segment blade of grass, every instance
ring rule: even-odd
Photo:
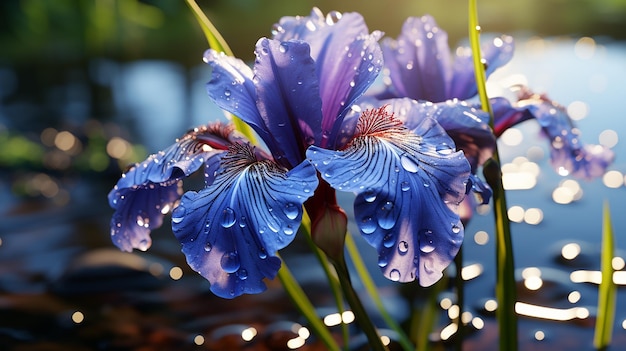
[[[483,168],[483,173],[493,192],[496,241],[496,273],[497,277],[496,286],[496,296],[498,304],[496,315],[498,321],[500,350],[516,351],[518,347],[517,342],[517,317],[515,312],[516,292],[514,273],[514,261],[509,219],[508,220],[506,198],[502,180],[499,153],[496,145],[492,159],[486,162]],[[480,48],[480,27],[478,21],[477,7],[476,0],[469,0],[469,35],[472,52],[476,83],[482,107],[490,116],[490,124],[493,130],[493,112],[487,95],[485,83],[486,79]]]
[[[602,280],[599,287],[598,302],[598,312],[596,322],[594,337],[594,347],[597,349],[604,349],[609,346],[611,342],[616,303],[616,286],[613,280],[614,270],[612,264],[614,253],[614,239],[609,206],[605,201],[603,212],[603,218],[602,241],[601,260]]]

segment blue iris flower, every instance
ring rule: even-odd
[[[212,78],[207,84],[208,96],[221,108],[239,117],[257,133],[268,152],[253,146],[232,130],[222,127],[219,132],[194,131],[163,152],[137,165],[120,180],[110,196],[111,204],[116,210],[112,224],[114,240],[124,250],[145,249],[149,244],[149,231],[161,223],[165,209],[177,205],[172,212],[172,227],[190,266],[209,281],[214,294],[226,298],[263,291],[266,287],[263,279],[275,277],[280,266],[276,252],[292,242],[301,222],[304,205],[311,219],[313,240],[332,256],[334,249],[342,250],[347,218],[336,202],[335,189],[357,193],[354,206],[357,223],[367,242],[378,250],[380,267],[389,279],[401,281],[419,280],[423,286],[437,281],[460,247],[463,237],[463,227],[458,216],[458,205],[465,196],[470,172],[470,164],[434,117],[421,112],[413,106],[402,106],[400,101],[363,111],[357,102],[376,78],[382,68],[382,51],[378,44],[381,32],[369,32],[360,14],[332,12],[325,16],[315,8],[308,17],[283,17],[274,27],[273,38],[260,38],[256,45],[256,58],[252,69],[240,60],[211,50],[205,52],[204,61],[212,67]],[[179,181],[204,165],[206,186],[198,192],[190,191],[180,198]],[[152,208],[148,222],[132,221],[147,208]]]
[[[494,113],[494,132],[487,128],[490,116],[478,110],[469,110],[466,100],[474,98],[477,93],[470,47],[460,47],[455,50],[454,61],[447,40],[447,33],[439,28],[431,15],[418,18],[413,17],[406,20],[397,39],[386,38],[383,43],[386,76],[384,90],[375,94],[382,104],[386,99],[404,97],[423,101],[424,109],[433,111],[448,109],[455,112],[442,114],[438,121],[456,142],[458,148],[464,151],[472,166],[472,184],[476,193],[482,195],[482,202],[488,201],[491,191],[474,173],[492,155],[495,145],[495,139],[508,128],[529,119],[536,119],[551,140],[551,163],[560,174],[586,178],[601,176],[613,159],[613,152],[608,148],[598,145],[585,145],[580,141],[579,136],[565,109],[544,96],[537,95],[522,87],[517,101],[512,103],[504,98],[490,98]],[[480,45],[487,77],[498,68],[509,62],[513,55],[514,43],[510,35],[491,36]],[[463,212],[470,216],[473,205],[465,203]],[[453,115],[458,117],[448,118]]]

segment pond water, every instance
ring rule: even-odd
[[[80,111],[94,101],[65,87],[68,104],[63,111],[74,123],[51,122],[52,142],[43,132],[48,126],[45,120],[30,128],[23,122],[8,119],[15,110],[32,108],[3,103],[0,108],[0,136],[14,158],[29,159],[16,154],[14,147],[27,149],[40,156],[40,161],[1,164],[0,191],[0,350],[241,350],[323,349],[322,344],[309,334],[305,320],[298,315],[277,281],[270,282],[267,293],[230,300],[217,299],[208,291],[208,283],[189,269],[168,226],[153,232],[154,245],[147,253],[121,253],[109,240],[110,210],[105,197],[119,174],[118,164],[103,160],[98,147],[112,154],[132,158],[131,143],[143,144],[143,152],[156,152],[191,127],[222,116],[209,102],[202,86],[209,76],[206,66],[188,72],[174,63],[153,61],[123,64],[102,60],[92,64],[91,78],[111,90],[112,112],[104,121],[82,120]],[[603,202],[610,203],[617,247],[615,268],[624,273],[626,218],[623,214],[625,206],[626,143],[618,137],[626,137],[626,117],[619,104],[626,98],[626,45],[595,39],[519,39],[514,60],[491,78],[489,90],[497,94],[502,84],[521,81],[568,107],[586,142],[608,144],[616,151],[616,160],[605,177],[590,181],[574,180],[559,175],[549,166],[547,145],[533,121],[526,122],[500,139],[501,155],[512,186],[526,189],[507,191],[518,276],[520,350],[569,349],[592,350],[598,286],[592,272],[599,269]],[[463,350],[497,350],[497,328],[493,311],[495,271],[492,211],[486,206],[468,223],[464,245],[465,305],[462,316],[468,325]],[[336,316],[332,297],[305,244],[298,240],[283,252],[285,259],[329,325]],[[395,284],[380,276],[370,248],[358,241],[387,306],[400,322],[409,318],[409,307],[427,291],[414,284]],[[453,347],[447,326],[456,313],[453,294],[444,291],[438,299],[441,315],[431,337],[433,344],[443,349]],[[617,309],[611,351],[626,347],[626,279],[618,275]],[[42,140],[43,148],[17,138],[18,131]],[[354,349],[366,349],[363,338],[355,332]],[[49,168],[51,158],[67,167]],[[340,200],[350,209],[350,194]],[[2,70],[3,77],[15,77],[10,70]],[[74,125],[69,135],[62,132]]]

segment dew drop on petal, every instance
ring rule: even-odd
[[[401,162],[402,167],[408,172],[413,173],[417,173],[419,169],[418,165],[410,158],[406,155],[402,155],[400,160]]]
[[[365,234],[369,234],[373,233],[376,229],[377,225],[372,217],[366,217],[364,218],[363,218],[360,224],[360,228],[363,233]]]
[[[296,219],[299,213],[299,208],[293,203],[289,203],[285,205],[284,212],[288,219],[292,220]]]
[[[435,247],[433,243],[433,232],[430,230],[423,230],[420,234],[419,236],[420,250],[425,253],[429,253],[435,250]]]
[[[369,189],[364,192],[364,199],[365,201],[370,203],[376,200],[376,194],[373,189]]]
[[[452,228],[452,232],[456,234],[459,234],[461,230],[461,229],[462,228],[457,225],[453,225]]]
[[[246,280],[248,277],[248,273],[246,269],[240,269],[237,273],[238,278],[241,280]]]
[[[401,190],[405,192],[409,190],[410,190],[410,186],[409,182],[405,181],[404,180],[401,184]]]
[[[378,266],[382,268],[386,267],[388,264],[388,258],[385,256],[380,255],[378,261]]]
[[[266,259],[267,257],[267,252],[265,248],[260,248],[258,254],[259,258],[262,259]]]
[[[400,254],[405,254],[407,253],[409,248],[409,244],[405,241],[400,241],[398,245],[398,250]]]
[[[147,250],[149,247],[150,246],[148,240],[144,239],[140,241],[139,244],[137,248],[141,251],[147,251]]]
[[[237,271],[240,267],[240,263],[239,254],[235,251],[231,252],[228,252],[224,253],[221,259],[220,263],[223,270],[228,273],[233,273]]]
[[[172,222],[174,223],[178,223],[182,222],[186,213],[186,209],[184,208],[182,204],[181,204],[173,210],[172,215]]]
[[[207,242],[204,247],[204,251],[206,252],[210,252],[212,250],[212,246],[211,243]]]
[[[387,248],[388,248],[392,247],[395,243],[395,236],[391,234],[387,234],[383,239],[383,246]]]
[[[233,226],[236,221],[235,214],[234,210],[228,207],[226,207],[223,211],[220,223],[224,228],[228,228]]]
[[[283,230],[284,234],[288,235],[292,235],[294,232],[293,227],[291,225],[287,225]]]
[[[392,269],[389,274],[389,279],[393,281],[399,281],[401,276],[400,271],[396,269]]]

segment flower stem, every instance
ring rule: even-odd
[[[339,278],[344,295],[350,305],[352,310],[355,315],[356,321],[365,334],[369,342],[369,345],[373,351],[389,351],[383,343],[376,329],[356,292],[353,287],[351,282],[347,265],[345,261],[345,257],[342,256],[339,260],[331,259],[331,262],[334,266]]]
[[[351,234],[348,232],[345,240],[346,248],[350,258],[361,281],[385,322],[388,326],[396,332],[403,350],[408,351],[414,350],[414,347],[404,331],[389,314],[383,304],[375,284],[361,257]]]
[[[328,350],[336,351],[340,351],[340,348],[337,344],[327,328],[318,317],[314,307],[304,292],[291,273],[284,261],[278,273],[278,277],[287,293],[302,314],[309,323],[309,325],[320,340],[324,343]]]
[[[491,187],[493,192],[496,239],[496,296],[498,304],[496,315],[499,325],[500,341],[500,350],[516,351],[518,347],[517,342],[517,317],[515,312],[516,294],[516,288],[514,274],[514,261],[510,227],[507,211],[505,191],[503,186],[499,155],[497,145],[491,160],[486,162],[483,168],[483,173],[487,182]],[[469,35],[473,58],[475,77],[482,107],[490,116],[490,124],[493,130],[494,119],[491,106],[487,95],[485,83],[486,79],[480,51],[480,27],[478,23],[476,0],[469,0]]]

